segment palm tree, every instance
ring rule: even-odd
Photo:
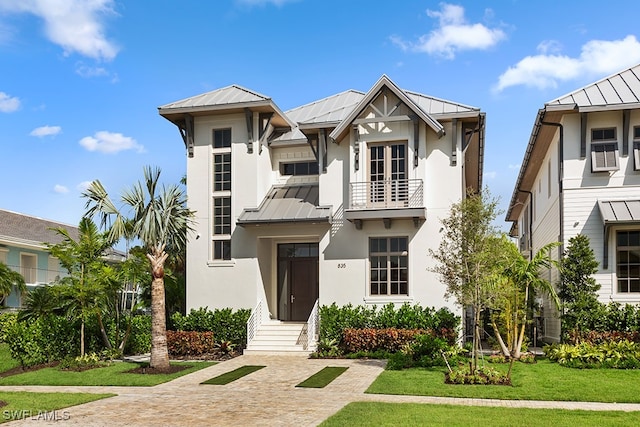
[[[26,284],[23,276],[19,273],[10,269],[6,264],[0,262],[0,303],[11,293],[14,286],[15,286],[18,292],[22,293],[26,292]]]
[[[552,249],[559,246],[560,242],[553,242],[541,247],[530,261],[522,256],[515,258],[515,260],[504,272],[505,276],[513,282],[513,309],[512,313],[513,317],[513,346],[511,349],[511,357],[516,360],[520,357],[524,336],[525,327],[527,320],[527,309],[518,310],[518,302],[523,296],[519,293],[524,291],[524,305],[528,302],[530,293],[533,289],[539,291],[548,295],[558,308],[560,304],[559,299],[552,284],[547,280],[540,277],[541,270],[553,267],[558,267],[558,261],[552,259],[550,253]],[[517,319],[519,314],[522,319]]]
[[[116,206],[101,183],[96,179],[82,195],[88,199],[85,206],[87,217],[100,216],[101,226],[109,226],[109,240],[115,242],[127,235],[126,223],[129,219],[133,225],[132,234],[144,244],[152,273],[151,294],[152,342],[150,367],[160,369],[169,369],[169,362],[166,338],[166,326],[164,280],[164,265],[170,252],[179,253],[186,245],[188,231],[192,230],[193,212],[186,207],[186,195],[178,185],[163,186],[159,190],[160,169],[147,166],[144,170],[144,182],[139,182],[122,194],[121,201],[126,212]]]
[[[103,339],[107,336],[102,320],[101,313],[106,294],[106,286],[110,275],[105,272],[106,266],[102,257],[106,249],[111,246],[105,235],[99,233],[97,226],[87,217],[81,219],[78,227],[79,235],[76,241],[65,228],[54,228],[55,232],[63,238],[59,244],[47,244],[50,253],[58,259],[63,267],[68,271],[69,275],[59,280],[59,291],[60,301],[69,314],[81,319],[80,338],[81,336],[80,351],[81,355],[84,355],[85,347],[85,326],[87,319],[93,315],[97,315]]]

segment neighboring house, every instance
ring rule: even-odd
[[[61,266],[58,260],[50,255],[44,242],[55,244],[61,242],[61,238],[52,228],[66,228],[72,237],[77,239],[78,229],[74,226],[0,209],[0,261],[6,264],[13,270],[21,273],[25,280],[28,290],[51,282],[67,274],[66,270]],[[14,290],[4,301],[2,306],[16,308],[22,307],[22,295]]]
[[[439,247],[442,218],[447,217],[452,203],[461,201],[467,188],[481,188],[485,116],[480,109],[401,89],[385,75],[366,93],[350,90],[283,112],[272,99],[248,89],[234,85],[159,107],[159,114],[178,126],[187,150],[188,205],[196,214],[195,231],[187,247],[187,308],[253,308],[249,331],[249,349],[276,349],[260,338],[266,328],[284,328],[291,323],[309,328],[303,348],[313,348],[318,305],[410,303],[455,309],[454,301],[445,299],[446,287],[430,269],[435,264],[428,251]]]
[[[542,245],[559,240],[563,245],[553,254],[556,259],[560,257],[570,238],[578,234],[587,235],[600,266],[595,278],[600,285],[599,300],[603,302],[640,303],[640,64],[546,103],[538,112],[506,217],[507,221],[513,222],[511,234],[518,237],[521,250],[527,254],[535,253]],[[560,336],[560,322],[558,313],[545,299],[541,316],[542,338],[556,342]],[[544,273],[552,283],[558,284],[557,270]]]

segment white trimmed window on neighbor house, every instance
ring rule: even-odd
[[[634,170],[640,170],[640,126],[634,126],[633,131],[633,146],[634,166]]]
[[[616,268],[618,288],[618,293],[633,293],[640,292],[640,230],[623,230],[616,233]]]
[[[591,150],[592,172],[614,171],[619,169],[618,156],[619,158],[618,143],[616,136],[616,128],[614,127],[609,128],[591,129]]]
[[[370,285],[370,295],[408,295],[408,237],[387,237],[377,238],[371,237],[369,241]]]
[[[212,258],[216,261],[231,260],[231,128],[214,129],[212,133],[213,178],[212,195],[213,203],[212,246]]]

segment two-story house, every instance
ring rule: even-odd
[[[38,286],[50,283],[59,277],[63,277],[68,273],[61,266],[58,260],[50,255],[44,242],[55,244],[61,242],[61,238],[52,228],[66,228],[72,236],[77,237],[77,227],[49,220],[0,209],[0,261],[13,270],[19,272],[24,278],[27,286],[27,290],[31,290]],[[22,295],[14,289],[3,301],[3,307],[18,308],[22,306]]]
[[[505,220],[513,222],[511,235],[518,237],[521,251],[530,255],[549,242],[559,241],[562,245],[554,256],[560,257],[570,238],[578,234],[587,235],[600,266],[595,278],[600,285],[599,300],[603,302],[640,303],[640,64],[625,70],[546,103],[538,112]],[[543,339],[556,342],[560,336],[560,320],[556,309],[544,299],[542,315]],[[557,271],[544,272],[554,285],[558,283]]]
[[[292,325],[308,337],[301,348],[313,348],[318,305],[409,303],[456,309],[453,301],[444,300],[446,288],[429,268],[435,266],[428,249],[437,249],[440,241],[441,218],[447,217],[451,204],[464,198],[466,188],[479,189],[482,178],[485,116],[480,109],[401,89],[386,76],[382,76],[367,93],[350,90],[283,112],[271,98],[242,87],[234,85],[158,107],[160,115],[177,125],[186,147],[188,205],[196,214],[196,230],[187,247],[187,309],[200,307],[219,308],[252,308],[248,349],[283,349],[260,339],[269,328],[281,331]]]

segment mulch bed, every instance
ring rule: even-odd
[[[141,374],[172,374],[192,367],[188,365],[172,365],[166,369],[152,368],[148,366],[141,366],[124,372],[126,373]]]
[[[58,366],[60,362],[49,362],[51,363],[39,364],[35,365],[26,367],[19,366],[0,373],[0,378],[9,377],[9,376],[21,374],[27,372],[36,371],[45,368]]]
[[[1,400],[0,401],[0,408],[8,405],[8,402]]]

